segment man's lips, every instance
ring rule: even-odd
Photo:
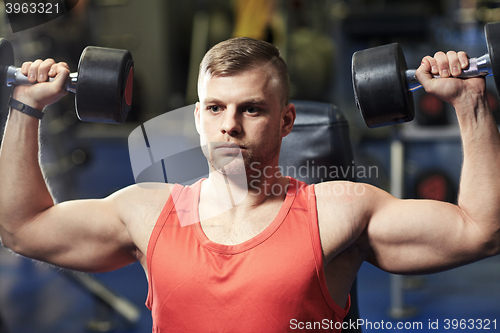
[[[226,143],[222,144],[216,144],[214,148],[216,150],[222,153],[227,154],[235,155],[240,153],[242,151],[240,150],[247,149],[243,146],[242,146],[235,144]]]
[[[214,147],[214,149],[246,149],[246,147],[237,144],[233,144],[230,143],[226,144],[216,144]]]

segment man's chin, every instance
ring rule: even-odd
[[[247,170],[244,159],[241,152],[236,156],[229,155],[225,156],[219,156],[211,161],[212,167],[220,173],[226,175],[246,175]]]
[[[222,166],[218,165],[214,165],[214,169],[218,172],[224,175],[246,175],[246,169],[244,165],[233,165],[233,162]]]

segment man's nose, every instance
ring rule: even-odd
[[[224,134],[228,134],[233,136],[239,134],[241,131],[241,121],[240,117],[235,109],[229,108],[225,110],[225,111],[222,124],[221,125],[221,132]]]

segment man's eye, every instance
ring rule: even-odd
[[[210,111],[215,112],[219,112],[220,110],[220,108],[219,107],[214,105],[215,106],[210,106],[208,107]]]
[[[246,109],[247,113],[255,113],[259,110],[257,108],[253,107],[249,107]]]

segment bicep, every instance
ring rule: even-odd
[[[459,266],[480,259],[482,234],[480,230],[458,206],[443,202],[430,200],[400,200],[378,189],[372,189],[373,197],[370,207],[371,211],[365,232],[369,250],[367,260],[373,264],[389,272],[403,274],[418,274],[435,272]]]
[[[89,272],[108,271],[122,267],[135,261],[134,254],[135,247],[128,232],[127,228],[120,218],[112,198],[101,199],[81,200],[64,202],[51,207],[38,215],[20,230],[13,250],[28,257],[50,263],[60,267]]]

